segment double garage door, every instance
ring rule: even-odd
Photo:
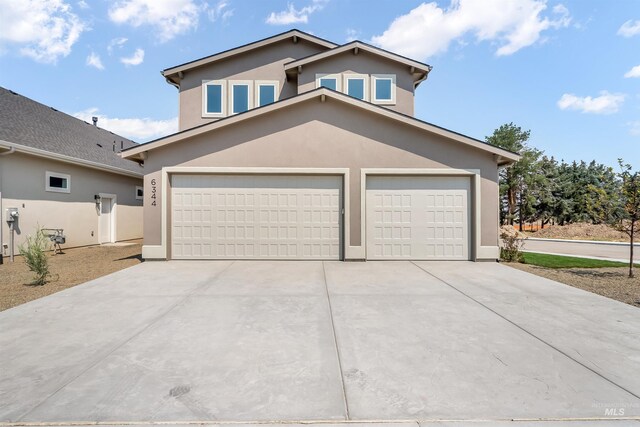
[[[171,182],[171,257],[178,259],[341,259],[343,244],[343,185],[341,176],[205,175],[173,175]],[[365,200],[366,259],[469,259],[469,205],[470,181],[468,177],[409,177],[376,176],[367,178]]]

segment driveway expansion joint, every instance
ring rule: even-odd
[[[340,352],[338,344],[334,321],[330,295],[328,288],[327,278],[326,273],[325,263],[326,262],[322,261],[322,265],[323,275],[328,306],[329,310],[329,315],[333,338],[337,359],[342,391],[343,397],[346,420],[350,420],[349,410],[343,371],[342,368],[342,364]]]
[[[612,380],[590,367],[575,359],[566,352],[562,350],[531,332],[500,313],[461,290],[417,264],[413,261],[410,262],[429,275],[443,283],[467,298],[493,313],[532,337],[574,362],[606,381],[636,398],[640,400],[640,396]]]

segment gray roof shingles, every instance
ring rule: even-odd
[[[143,174],[143,168],[135,162],[120,158],[116,152],[138,145],[137,143],[42,104],[0,86],[0,140],[67,156],[133,172]]]

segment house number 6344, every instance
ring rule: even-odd
[[[156,179],[152,179],[150,183],[151,183],[151,206],[157,206],[156,202],[157,194]]]

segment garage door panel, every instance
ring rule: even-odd
[[[366,185],[366,226],[367,258],[374,259],[469,259],[469,209],[470,179],[466,177],[388,177],[368,177]]]
[[[320,259],[340,259],[340,222],[342,178],[335,176],[265,176],[177,175],[172,178],[172,258],[236,259],[240,258],[291,259],[305,258]]]

